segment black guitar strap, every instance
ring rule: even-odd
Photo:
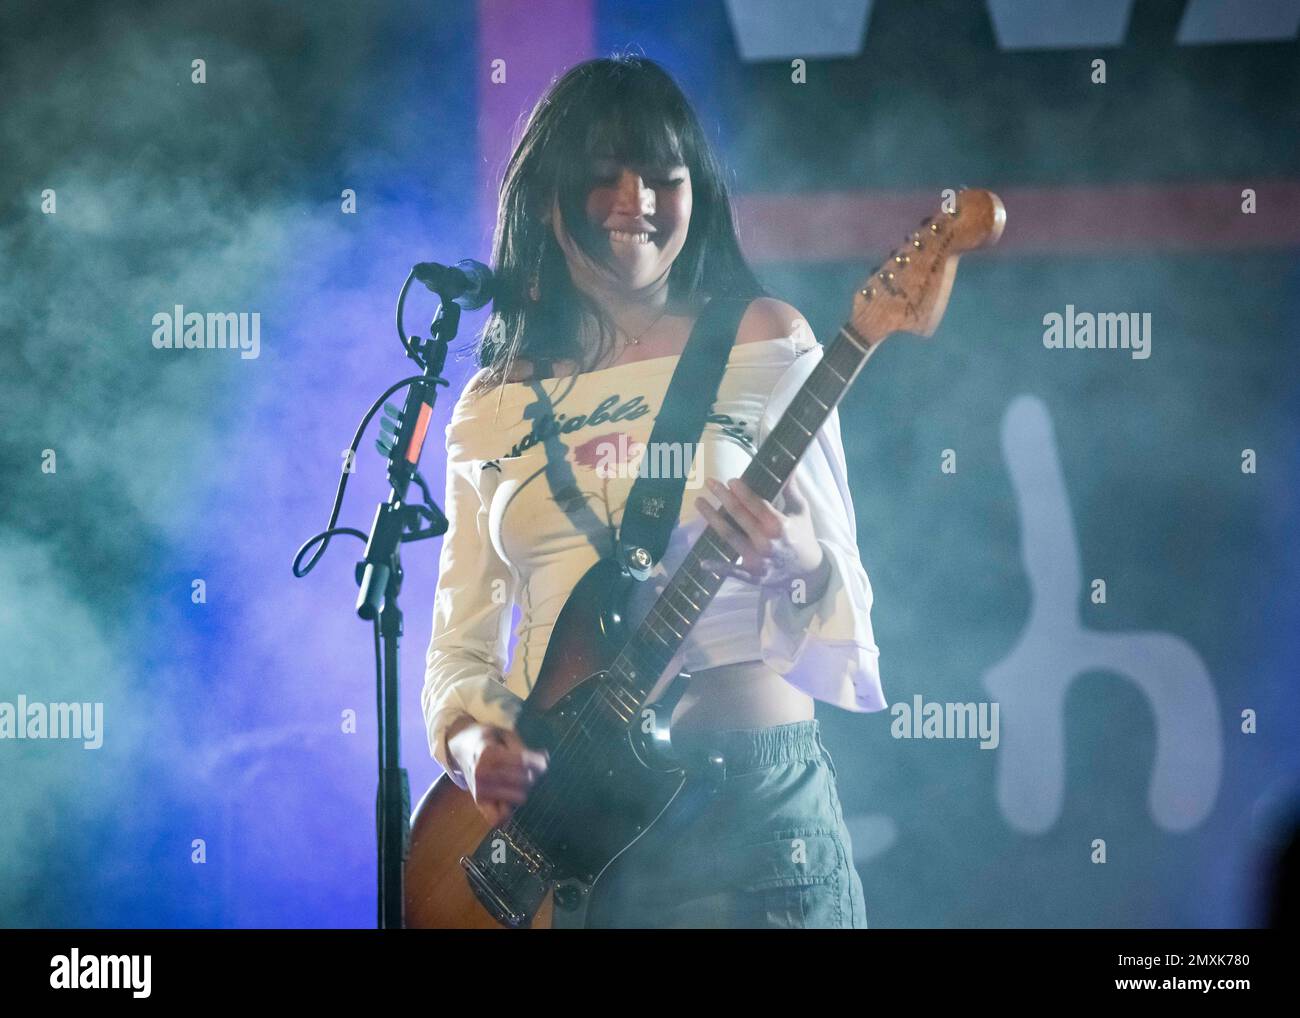
[[[712,409],[740,323],[751,299],[716,297],[710,300],[698,317],[672,377],[641,462],[642,467],[630,491],[622,519],[617,545],[620,563],[639,581],[647,578],[668,547],[670,535],[679,518],[684,488],[708,414]],[[680,476],[656,477],[654,467],[681,463]],[[679,458],[667,453],[672,450],[682,450]]]

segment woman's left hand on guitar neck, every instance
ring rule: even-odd
[[[697,497],[695,504],[705,519],[742,556],[734,567],[723,561],[710,562],[709,568],[759,586],[778,587],[794,592],[796,582],[803,581],[802,601],[813,604],[825,593],[830,577],[830,561],[815,535],[807,502],[798,486],[797,475],[791,475],[782,493],[785,511],[778,510],[773,503],[756,495],[739,477],[724,485],[712,478],[705,479],[709,489],[719,501],[722,512],[705,498]]]

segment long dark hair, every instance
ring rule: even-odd
[[[601,360],[615,332],[601,308],[572,283],[564,254],[544,216],[557,201],[565,225],[578,248],[599,264],[607,255],[594,249],[599,237],[588,229],[585,207],[594,156],[612,156],[617,162],[635,165],[686,165],[691,177],[693,205],[687,238],[668,275],[669,300],[696,309],[710,296],[754,298],[767,293],[741,254],[723,171],[688,100],[672,77],[657,63],[641,55],[619,54],[578,64],[555,81],[533,109],[507,167],[501,187],[492,258],[497,284],[492,313],[479,334],[476,351],[480,366],[488,369],[480,384],[485,388],[503,383],[518,356],[534,361],[573,360],[585,369]],[[582,347],[581,326],[585,316],[599,325],[600,339],[592,361]]]

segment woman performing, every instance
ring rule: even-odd
[[[637,465],[696,317],[711,298],[747,301],[718,392],[688,470],[686,494],[661,567],[640,587],[660,591],[702,530],[711,525],[740,555],[689,637],[682,667],[694,677],[671,717],[672,750],[686,766],[687,784],[655,824],[607,867],[580,908],[555,907],[554,924],[594,927],[867,927],[865,903],[837,790],[835,770],[814,718],[814,699],[857,712],[884,708],[870,614],[873,594],[859,556],[838,416],[832,412],[775,503],[756,496],[738,477],[823,353],[797,310],[766,295],[740,252],[723,175],[687,98],[660,65],[638,56],[583,62],[555,82],[533,111],[505,174],[494,241],[497,297],[477,347],[481,369],[456,404],[448,429],[447,518],[422,701],[432,754],[493,826],[512,816],[548,767],[548,755],[528,748],[514,729],[520,706],[533,687],[556,618],[575,584],[598,559],[610,557]],[[515,610],[519,614],[514,654],[506,664]]]

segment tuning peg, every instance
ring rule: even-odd
[[[400,424],[402,417],[402,411],[389,402],[385,402],[383,406],[384,413]]]
[[[376,448],[383,456],[387,457],[391,456],[393,446],[390,444],[385,444],[382,439],[377,439],[375,443]]]
[[[868,301],[872,300],[875,295],[875,288],[868,286],[861,289],[859,292],[864,299]]]
[[[899,265],[905,265],[910,263],[910,256],[905,254],[897,253],[893,257],[894,262]]]

